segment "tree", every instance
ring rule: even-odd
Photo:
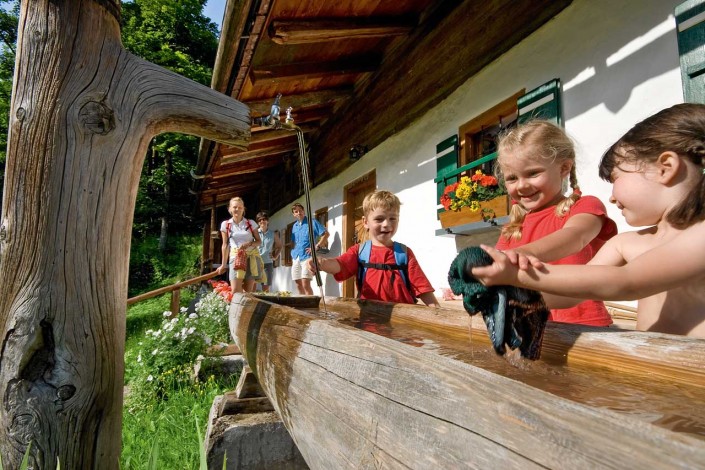
[[[206,0],[181,0],[169,2],[158,0],[135,0],[123,5],[122,38],[126,49],[145,59],[205,85],[210,83],[217,47],[217,26],[202,14]],[[185,231],[198,230],[199,226],[194,223],[192,214],[193,198],[188,192],[191,171],[196,165],[199,141],[191,136],[165,134],[157,137],[151,142],[147,161],[143,168],[137,202],[133,233],[137,236],[159,233],[160,239],[159,247],[162,252],[166,249],[170,220],[179,220],[178,228]]]
[[[6,468],[17,468],[31,441],[30,467],[52,470],[59,460],[62,468],[117,468],[120,447],[127,278],[131,227],[141,168],[150,140],[162,132],[182,132],[242,147],[249,136],[250,120],[247,107],[221,94],[128,53],[121,45],[119,24],[120,0],[22,1],[20,15],[13,100],[10,112],[5,188],[0,229],[0,373],[0,456]]]

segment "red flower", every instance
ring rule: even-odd
[[[224,281],[212,281],[212,280],[208,282],[213,286],[213,291],[217,293],[222,297],[229,303],[232,299],[233,294],[231,290],[230,284]]]
[[[450,193],[454,192],[457,188],[459,184],[458,182],[452,184],[447,186],[444,190],[443,194],[440,199],[440,201],[443,206],[445,210],[449,210],[452,202],[452,198],[450,197]]]
[[[498,182],[496,177],[489,175],[483,175],[479,178],[480,184],[481,186],[485,187],[498,185]],[[474,181],[474,177],[473,175],[473,179]]]

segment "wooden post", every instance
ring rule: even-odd
[[[185,132],[243,147],[249,136],[249,112],[244,104],[127,53],[121,45],[119,28],[120,0],[22,1],[19,25],[16,69],[9,125],[8,151],[0,233],[0,331],[3,346],[0,359],[0,455],[5,468],[19,468],[22,457],[31,441],[30,468],[53,469],[59,460],[61,468],[119,468],[124,365],[125,309],[131,227],[140,173],[149,140],[161,132]]]
[[[214,237],[213,233],[218,231],[217,224],[216,215],[217,211],[216,200],[215,194],[212,198],[212,207],[210,213],[210,224],[208,233],[209,253],[210,264],[209,269],[212,269],[212,265],[214,264],[216,259],[215,246],[216,246]]]
[[[176,289],[171,292],[170,309],[171,314],[169,318],[173,318],[179,315],[180,309],[180,295],[181,289]]]

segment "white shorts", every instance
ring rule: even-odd
[[[306,260],[302,260],[299,258],[293,259],[291,272],[292,280],[296,281],[302,279],[309,279],[309,280],[313,278],[313,273],[307,269],[307,264]]]

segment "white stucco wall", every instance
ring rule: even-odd
[[[673,10],[682,0],[575,0],[573,4],[536,32],[466,82],[446,99],[404,130],[373,149],[338,177],[315,188],[312,192],[312,209],[328,206],[331,243],[342,240],[342,203],[344,186],[374,169],[378,188],[395,192],[402,201],[399,230],[395,238],[412,248],[440,297],[440,288],[447,287],[447,270],[459,247],[467,245],[468,241],[434,235],[440,224],[436,219],[435,144],[458,132],[460,126],[523,88],[530,90],[554,78],[559,78],[563,84],[563,114],[566,130],[577,143],[578,177],[583,193],[599,196],[608,206],[609,213],[622,231],[630,229],[617,209],[608,203],[611,187],[597,176],[597,166],[603,151],[637,122],[659,110],[683,101]],[[275,289],[296,292],[287,268],[278,268],[275,277]],[[272,216],[271,229],[282,229],[293,219],[286,208]],[[331,278],[324,281],[326,295],[340,295],[339,287]]]

